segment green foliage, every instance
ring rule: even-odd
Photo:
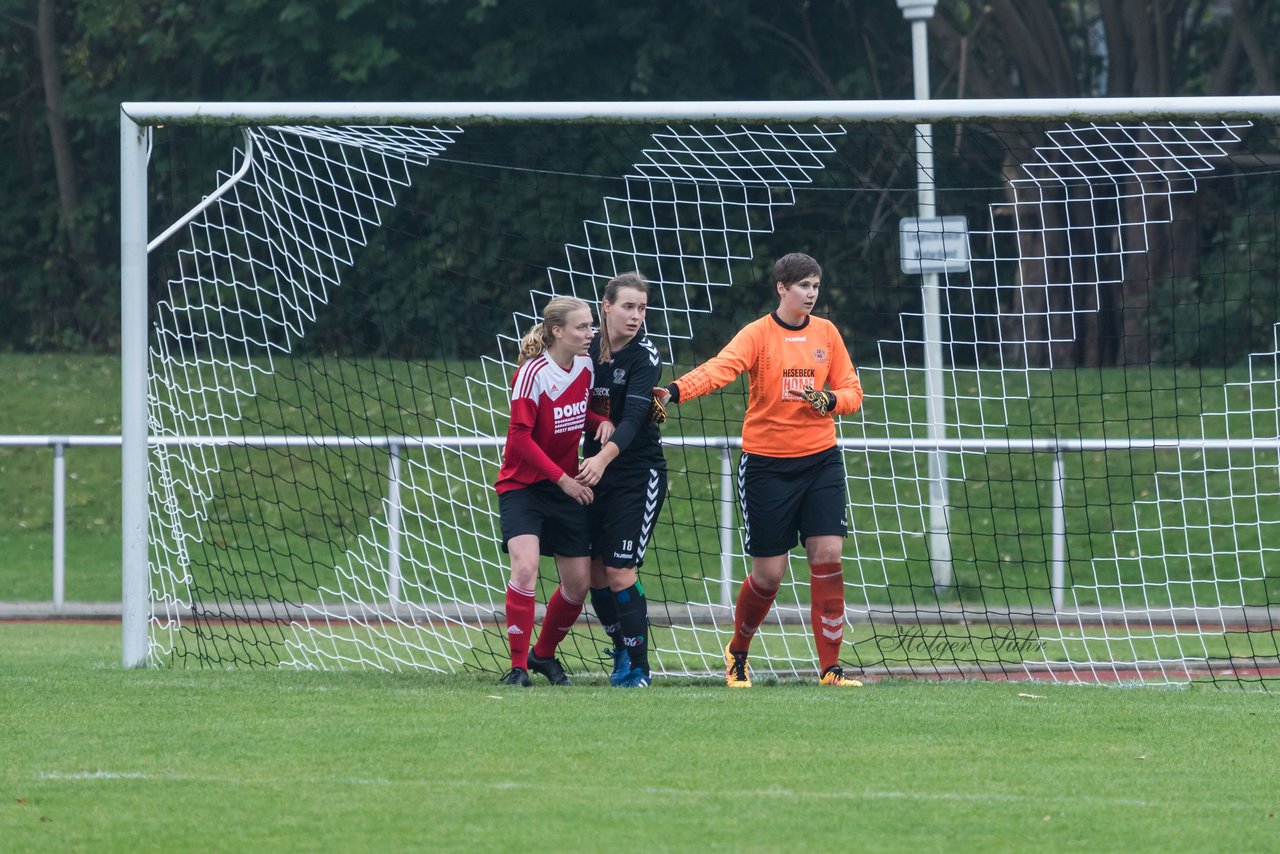
[[[0,281],[0,349],[115,349],[118,345],[117,123],[119,102],[142,100],[482,100],[773,99],[903,97],[909,93],[908,30],[892,3],[705,0],[676,4],[616,4],[601,0],[524,3],[481,0],[287,2],[227,0],[199,3],[156,0],[68,0],[57,5],[58,72],[63,86],[61,113],[69,124],[75,211],[61,213],[30,3],[0,0],[0,90],[13,94],[0,104],[0,142],[15,155],[0,165]],[[1019,9],[1015,16],[995,19],[990,4],[942,3],[933,33],[939,62],[962,40],[974,47],[965,62],[975,79],[1018,80],[1036,46],[1006,37],[1016,18],[1047,43],[1056,38],[1076,71],[1075,95],[1101,91],[1103,71],[1123,62],[1118,41],[1108,67],[1099,39],[1110,25],[1095,2]],[[910,210],[909,198],[881,210],[862,195],[827,206],[825,222],[794,222],[794,227],[853,235],[831,245],[822,259],[838,268],[841,256],[856,255],[867,264],[857,274],[884,278],[893,268],[893,241],[863,239]],[[1231,35],[1231,18],[1211,4],[1172,23],[1170,94],[1206,92]],[[1230,322],[1244,299],[1262,317],[1270,307],[1258,281],[1156,282],[1153,317],[1172,318],[1182,330],[1207,320],[1188,316],[1204,295],[1217,299],[1224,342],[1236,342]],[[386,269],[386,280],[413,283],[412,270],[446,271],[463,250],[445,245],[477,233],[486,211],[460,204],[454,234],[439,232],[436,247],[418,247],[406,236],[383,250],[402,260]],[[477,271],[469,301],[481,306],[511,291],[495,270],[514,261],[533,269],[548,259],[491,244],[464,250]],[[865,314],[867,329],[882,328],[916,299],[907,287],[888,297],[848,291],[831,305],[845,315]],[[555,194],[521,199],[525,232],[533,221],[571,222],[573,210]],[[982,158],[975,174],[949,162],[939,173],[956,187],[1000,186],[1000,163]],[[1156,355],[1200,363],[1237,359],[1210,340],[1206,353],[1183,341],[1155,342]],[[409,318],[398,339],[374,323],[359,336],[367,349],[404,353],[422,318]],[[392,292],[365,300],[365,315],[404,317],[410,292]],[[1242,228],[1266,227],[1223,222],[1202,237],[1206,262]],[[1280,23],[1276,9],[1259,9],[1251,20],[1263,44]],[[203,180],[191,200],[207,192],[218,162],[199,161]],[[609,154],[590,146],[579,154],[583,171]],[[152,226],[157,230],[171,212],[157,200]],[[347,326],[341,317],[328,320],[327,341]],[[1250,76],[1243,64],[1230,80],[1244,87]],[[957,83],[949,73],[936,84],[944,93]],[[791,249],[762,242],[761,254]],[[867,151],[841,152],[856,164]],[[940,136],[938,150],[943,157],[952,145]]]
[[[113,351],[118,345],[118,104],[138,100],[623,100],[877,98],[909,95],[908,29],[894,3],[706,0],[675,4],[627,4],[574,0],[528,3],[493,0],[336,0],[320,4],[258,0],[67,0],[57,5],[58,72],[63,86],[61,111],[69,126],[75,210],[61,213],[31,8],[20,0],[0,0],[0,90],[13,94],[0,104],[0,142],[15,155],[0,165],[0,311],[0,349]],[[387,289],[341,300],[308,346],[333,349],[351,341],[367,351],[407,353],[431,323],[413,298],[422,276],[454,270],[461,257],[475,271],[459,292],[466,303],[509,308],[514,290],[535,279],[549,259],[530,245],[477,244],[490,212],[459,197],[452,227],[430,234],[379,235],[371,249],[389,261],[373,273]],[[990,5],[956,1],[942,4],[933,30],[937,60],[943,63],[963,43],[973,46],[964,63],[974,80],[1017,80],[1028,75],[1028,40],[1007,38],[1016,19],[1047,42],[1056,38],[1076,69],[1075,95],[1100,91],[1104,65],[1099,39],[1108,25],[1096,3],[1026,7],[996,21]],[[829,234],[814,252],[847,280],[894,279],[894,240],[864,237],[891,231],[898,216],[911,212],[911,198],[878,199],[856,194],[840,197],[808,219],[779,217],[797,233]],[[1213,6],[1176,21],[1169,85],[1179,93],[1205,92],[1230,32],[1231,19]],[[1270,307],[1258,283],[1224,278],[1213,282],[1157,282],[1153,313],[1188,329],[1194,300],[1222,295],[1216,309],[1229,321],[1244,298],[1260,316]],[[830,306],[859,337],[891,324],[919,298],[908,282],[897,290],[852,290],[833,295]],[[528,235],[539,222],[580,222],[584,213],[558,192],[513,193],[519,213],[509,233]],[[1002,161],[982,154],[967,173],[962,163],[944,163],[939,174],[956,187],[987,186],[1000,193]],[[1155,355],[1200,363],[1237,359],[1210,340],[1204,353],[1184,341],[1154,342]],[[211,188],[213,170],[226,164],[226,154],[192,163],[202,178],[186,197],[193,203]],[[577,151],[579,172],[596,171],[614,153],[594,142]],[[1221,223],[1203,237],[1206,257],[1235,238],[1239,224]],[[154,191],[153,232],[185,211]],[[1264,8],[1250,22],[1262,33],[1275,32],[1280,15]],[[432,175],[433,193],[455,192],[463,185]],[[757,247],[761,257],[795,248],[765,239]],[[719,340],[732,330],[728,322],[704,332],[706,341]],[[857,166],[871,149],[851,149],[838,155]],[[936,85],[944,93],[957,84],[950,71]],[[1231,80],[1243,86],[1250,77],[1243,64]],[[1228,345],[1237,340],[1228,321],[1221,336]],[[515,264],[523,268],[518,279],[501,273]],[[939,155],[953,147],[939,132]],[[1123,62],[1116,41],[1111,66]]]
[[[1155,290],[1148,326],[1153,336],[1153,361],[1182,365],[1235,365],[1252,353],[1271,353],[1276,347],[1274,326],[1280,317],[1280,221],[1278,186],[1275,181],[1238,178],[1209,182],[1209,193],[1221,199],[1221,206],[1200,205],[1201,209],[1211,209],[1214,216],[1205,222],[1199,236],[1202,248],[1196,274],[1172,277]]]
[[[72,183],[79,195],[71,219],[79,249],[71,251],[63,234],[31,5],[19,0],[0,0],[0,90],[10,94],[0,105],[0,144],[17,154],[0,164],[0,189],[7,201],[0,218],[0,349],[115,349],[118,345],[118,105],[125,100],[586,100],[827,97],[807,50],[819,48],[830,77],[841,81],[840,97],[871,97],[872,56],[845,36],[850,25],[891,22],[899,44],[907,39],[894,8],[865,13],[853,3],[837,3],[813,12],[789,3],[705,0],[676,4],[478,2],[474,0],[309,3],[227,0],[199,3],[152,0],[71,0],[58,4],[59,73],[63,83],[62,111],[72,135]],[[391,312],[402,302],[392,295],[379,310]],[[476,256],[483,267],[496,257],[493,249]],[[208,192],[213,171],[207,169],[200,193]],[[458,233],[472,231],[472,221],[461,220]]]

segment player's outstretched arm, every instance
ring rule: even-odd
[[[679,404],[727,386],[756,363],[762,341],[761,325],[753,323],[742,329],[718,354],[664,387],[670,397],[662,397],[660,401],[664,407],[670,402]]]

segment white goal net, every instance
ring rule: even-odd
[[[124,105],[146,131],[152,165],[138,181],[162,227],[147,264],[147,473],[133,483],[147,492],[148,659],[155,664],[504,670],[503,594],[508,574],[493,495],[519,338],[552,295],[575,295],[594,305],[609,278],[636,269],[653,284],[647,327],[673,376],[715,353],[741,325],[771,308],[767,269],[784,252],[806,251],[825,265],[820,311],[841,326],[867,392],[861,413],[841,419],[851,530],[845,546],[847,668],[867,675],[1174,683],[1201,679],[1262,686],[1279,674],[1280,420],[1276,389],[1280,303],[1277,128],[1266,102],[1222,118],[1191,100],[1179,112],[1107,118],[1103,102],[1078,102],[1069,119],[1034,101],[1002,120],[969,105],[931,106],[938,214],[965,217],[967,265],[938,272],[939,317],[926,318],[919,274],[902,272],[899,220],[915,216],[915,123],[885,118],[883,105],[845,105],[757,119],[762,105],[719,105],[715,120],[645,111],[601,121],[492,121],[401,105],[396,124],[377,124],[354,108],[340,121],[277,105],[262,124],[234,108],[200,110],[240,136],[187,128],[173,105]],[[650,599],[655,674],[684,677],[719,672],[732,624],[732,597],[746,570],[733,478],[746,388],[740,384],[676,410],[663,429],[671,491],[641,575]],[[777,605],[752,649],[755,673],[787,677],[815,672],[805,564],[798,549]],[[605,637],[588,611],[561,648],[570,670],[602,673]],[[930,320],[941,328],[939,375],[926,366]],[[548,560],[539,602],[556,583]]]

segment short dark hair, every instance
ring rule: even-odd
[[[789,286],[806,278],[815,275],[821,278],[822,272],[821,267],[815,259],[803,253],[790,253],[778,259],[773,267],[771,284],[781,283],[785,286]]]

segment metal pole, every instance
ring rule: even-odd
[[[834,100],[702,101],[480,102],[126,102],[121,107],[133,120],[155,125],[197,123],[209,126],[242,127],[246,125],[355,124],[488,124],[517,121],[599,124],[716,121],[733,124],[812,123],[852,121],[927,121],[937,118],[996,121],[1007,119],[1019,121],[1033,115],[1073,116],[1083,119],[1128,120],[1139,114],[1181,120],[1191,117],[1206,117],[1218,122],[1225,115],[1280,112],[1280,95],[1260,96],[1056,98],[1005,98],[949,100],[935,104],[893,98],[872,101]],[[936,0],[897,0],[910,20],[914,12],[906,6],[927,6],[925,17],[931,17]]]
[[[148,506],[147,339],[147,152],[148,130],[136,124],[121,111],[121,230],[122,496],[122,665],[126,668],[144,667],[148,661],[150,606],[148,544]]]
[[[720,523],[721,573],[721,606],[730,607],[735,603],[732,589],[733,579],[733,487],[731,450],[728,446],[721,449],[720,493],[721,508]]]
[[[946,438],[947,432],[941,320],[941,297],[937,272],[922,275],[922,303],[928,436],[935,442]],[[952,561],[949,537],[949,510],[946,455],[938,449],[928,452],[930,560],[935,590],[941,592],[950,588],[953,582]],[[898,0],[899,8],[911,23],[914,94],[916,101],[930,100],[927,34],[927,20],[933,16],[936,0]],[[934,182],[935,168],[931,124],[916,124],[916,151],[919,219],[931,219],[937,216]]]
[[[391,442],[389,448],[388,527],[388,538],[389,558],[388,562],[389,578],[388,595],[393,607],[401,601],[401,574],[400,557],[402,512],[400,492],[401,447],[399,443]]]
[[[1059,450],[1055,452],[1052,479],[1052,497],[1051,501],[1052,515],[1052,555],[1050,565],[1051,575],[1050,582],[1053,607],[1056,612],[1062,612],[1064,603],[1066,552],[1066,532],[1063,453]]]
[[[54,441],[53,492],[53,607],[56,613],[60,613],[64,608],[65,588],[65,443]]]

